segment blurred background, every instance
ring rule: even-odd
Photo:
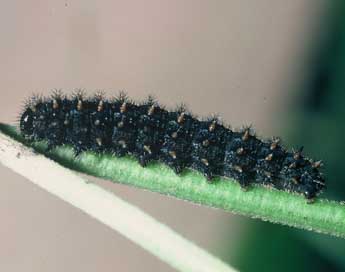
[[[69,93],[76,88],[85,88],[90,94],[97,90],[105,90],[109,97],[125,89],[132,98],[139,100],[153,93],[164,105],[173,106],[184,101],[197,115],[204,116],[216,113],[235,128],[251,124],[262,137],[281,136],[289,147],[305,146],[305,153],[314,158],[324,160],[328,186],[327,192],[321,196],[339,200],[345,200],[345,183],[341,177],[345,130],[345,19],[345,1],[305,0],[277,1],[273,0],[251,1],[218,0],[164,1],[153,0],[141,1],[1,1],[0,18],[0,90],[0,121],[14,124],[24,99],[34,93],[48,94],[54,88],[60,88]],[[38,188],[20,176],[0,166],[1,189],[0,194],[0,271],[175,271],[121,236],[72,207]],[[345,271],[345,241],[338,239],[259,221],[161,196],[157,194],[99,180],[99,184],[146,211],[184,236],[243,271]]]

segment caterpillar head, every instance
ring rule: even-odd
[[[22,114],[20,118],[20,130],[22,134],[25,138],[31,138],[33,135],[33,129],[34,115],[34,111],[29,107],[27,107],[25,111]]]

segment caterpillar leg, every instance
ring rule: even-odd
[[[214,173],[208,172],[207,172],[203,175],[206,177],[206,181],[211,184],[212,183],[214,182],[214,177],[216,177],[212,174]]]
[[[245,192],[249,190],[250,184],[249,180],[247,179],[249,178],[243,177],[238,180],[238,181],[240,185],[241,189],[241,190]]]
[[[315,202],[315,198],[307,198],[306,200],[307,204],[311,204]]]
[[[182,173],[183,169],[181,166],[177,165],[173,166],[172,168],[175,173],[175,174],[180,175]]]
[[[145,156],[141,155],[143,156],[139,156],[139,160],[138,160],[140,165],[143,167],[146,167],[148,163],[148,161]]]

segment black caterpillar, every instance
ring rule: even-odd
[[[325,186],[325,179],[319,171],[322,161],[314,161],[302,155],[302,148],[296,151],[288,152],[280,143],[279,139],[265,140],[258,139],[252,132],[250,128],[245,128],[240,131],[233,131],[219,122],[216,117],[202,120],[196,118],[182,106],[178,107],[175,111],[169,111],[158,105],[154,99],[148,98],[145,102],[138,104],[128,99],[126,95],[122,93],[116,98],[109,100],[98,94],[91,98],[86,98],[79,92],[69,98],[56,91],[50,98],[45,99],[34,97],[27,103],[20,117],[20,131],[25,138],[34,141],[47,140],[49,150],[59,145],[68,144],[72,145],[77,155],[86,150],[91,150],[97,152],[110,152],[117,156],[131,155],[138,159],[139,163],[144,167],[151,161],[161,161],[169,166],[178,174],[186,168],[191,168],[200,172],[210,181],[217,176],[222,176],[236,179],[243,188],[255,183],[266,185],[281,190],[303,194],[309,203],[320,193]]]

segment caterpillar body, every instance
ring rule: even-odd
[[[91,98],[87,98],[79,92],[70,97],[65,96],[56,91],[50,98],[31,98],[22,112],[19,125],[21,133],[25,138],[31,141],[47,140],[49,149],[65,144],[72,145],[77,156],[83,151],[90,150],[97,152],[110,152],[116,156],[133,155],[144,168],[151,161],[161,161],[170,167],[178,174],[188,167],[201,172],[210,182],[215,177],[220,176],[232,178],[238,181],[242,188],[246,188],[253,183],[265,185],[281,190],[302,194],[310,203],[325,187],[325,179],[319,170],[322,165],[322,161],[313,161],[302,154],[302,148],[296,151],[289,152],[281,144],[278,138],[268,140],[258,139],[249,127],[238,131],[232,130],[223,124],[216,118],[210,118],[202,120],[196,118],[182,106],[170,112],[150,97],[142,103],[135,103],[122,93],[114,99],[106,99],[103,95],[97,94]]]

